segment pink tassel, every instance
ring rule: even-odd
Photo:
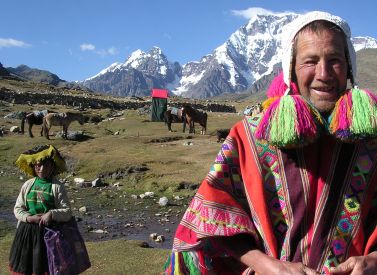
[[[287,88],[287,86],[284,81],[284,77],[283,72],[280,72],[272,81],[267,91],[267,97],[272,97],[283,96]],[[297,86],[295,83],[291,82],[291,94],[297,95],[299,94]]]

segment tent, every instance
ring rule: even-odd
[[[167,109],[168,90],[162,89],[152,89],[152,96],[151,117],[151,121],[164,121],[164,113]]]

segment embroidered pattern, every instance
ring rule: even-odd
[[[330,274],[329,267],[333,267],[344,261],[347,256],[348,251],[348,247],[352,239],[352,236],[355,235],[360,223],[361,209],[360,207],[363,203],[368,185],[368,177],[372,167],[373,161],[376,157],[377,153],[377,147],[373,148],[369,148],[363,147],[356,161],[350,181],[350,183],[343,197],[343,204],[339,215],[337,224],[330,245],[330,249],[326,258],[323,269],[326,274]]]
[[[236,198],[245,198],[243,183],[240,173],[239,162],[239,157],[237,151],[229,138],[222,145],[221,149],[216,158],[215,162],[212,166],[208,175],[207,176],[207,180],[209,184],[228,193],[232,195]]]
[[[274,148],[266,142],[261,140],[255,140],[257,150],[264,177],[264,186],[266,193],[266,198],[270,211],[271,218],[274,229],[276,233],[278,244],[278,251],[280,251],[280,260],[287,260],[286,242],[288,242],[288,238],[287,234],[288,228],[288,217],[287,204],[285,200],[286,195],[282,186],[282,180],[280,175],[277,152]],[[256,130],[260,117],[256,116],[247,118],[252,134]]]
[[[197,233],[199,237],[208,236],[230,236],[239,233],[251,233],[255,236],[255,229],[248,215],[239,209],[221,204],[213,203],[215,202],[204,201],[201,195],[197,194],[193,199],[190,204],[183,217],[181,222],[184,226],[193,230]]]

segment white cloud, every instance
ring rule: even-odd
[[[247,19],[251,19],[253,17],[260,14],[277,15],[281,15],[287,13],[293,13],[288,11],[282,12],[275,12],[258,7],[252,7],[245,10],[231,10],[231,13],[236,16],[242,17]]]
[[[102,57],[104,57],[110,55],[115,55],[119,53],[118,51],[115,47],[111,47],[107,49],[101,49],[96,51],[95,53],[101,56]]]
[[[32,46],[22,41],[10,38],[4,39],[6,38],[0,38],[0,48],[4,48],[19,47],[23,48]]]
[[[93,44],[87,43],[83,43],[85,44],[81,44],[80,47],[81,51],[90,51],[102,57],[104,57],[110,55],[115,55],[119,53],[119,52],[116,48],[112,46],[107,49],[96,49],[96,48]]]
[[[168,40],[172,40],[172,36],[170,34],[166,33],[164,33],[163,36],[164,37],[168,39]]]
[[[91,51],[95,50],[95,46],[93,44],[85,43],[83,44],[81,44],[80,47],[81,51]]]
[[[110,47],[107,51],[109,55],[115,55],[119,53],[117,49],[114,47]]]

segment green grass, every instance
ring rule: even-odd
[[[126,110],[122,116],[110,121],[104,121],[98,124],[86,124],[82,126],[75,122],[71,124],[69,130],[82,130],[93,138],[80,142],[76,142],[53,137],[49,141],[39,135],[40,126],[33,126],[34,138],[29,138],[27,134],[23,135],[9,133],[0,138],[0,169],[1,175],[0,212],[0,274],[7,274],[7,262],[9,250],[15,229],[15,223],[1,217],[12,214],[15,201],[22,184],[27,178],[15,168],[14,163],[20,153],[39,144],[54,144],[67,160],[69,171],[60,176],[70,181],[67,188],[70,200],[74,201],[72,205],[74,215],[79,216],[77,209],[84,205],[95,210],[100,205],[101,215],[112,214],[115,208],[122,209],[126,204],[128,211],[137,211],[142,207],[157,208],[154,212],[159,210],[154,200],[143,200],[140,206],[130,198],[131,194],[139,194],[149,191],[155,192],[157,198],[165,195],[170,199],[176,195],[182,196],[186,199],[181,205],[172,207],[174,213],[182,213],[182,210],[195,192],[189,189],[177,190],[181,182],[198,184],[204,179],[220,148],[220,144],[216,142],[215,129],[229,128],[242,118],[236,114],[222,113],[209,113],[207,135],[182,133],[182,124],[172,124],[174,132],[170,133],[162,122],[148,122],[149,117],[137,115],[136,111]],[[84,274],[159,274],[170,250],[156,249],[141,248],[136,241],[113,240],[115,241],[88,242],[87,245],[93,267]],[[145,165],[149,169],[141,173],[131,173],[118,180],[107,178],[105,182],[111,185],[118,181],[121,185],[120,189],[79,188],[74,185],[73,178],[80,177],[92,181],[100,174],[114,172],[119,169],[123,170],[129,167]],[[7,130],[14,125],[19,125],[21,121],[4,119],[5,115],[12,111],[45,109],[50,106],[21,106],[9,104],[0,106],[0,126]],[[105,118],[112,110],[103,109],[101,110],[88,110],[86,115],[94,115],[99,113]],[[55,111],[67,110],[62,107],[54,106]],[[52,132],[60,131],[60,127],[53,126]],[[174,141],[163,142],[166,138],[174,138]],[[185,145],[188,141],[193,142],[192,146]],[[119,135],[110,134],[119,131]],[[159,139],[161,142],[151,142]]]
[[[161,274],[163,270],[163,266],[169,253],[169,250],[158,249],[154,248],[143,248],[139,246],[140,242],[136,241],[116,240],[112,241],[104,241],[100,243],[96,242],[87,242],[86,244],[92,267],[82,274],[91,274],[95,275],[112,274]],[[13,240],[13,234],[8,234],[8,235],[0,239],[0,274],[8,274],[8,260],[11,244]]]

